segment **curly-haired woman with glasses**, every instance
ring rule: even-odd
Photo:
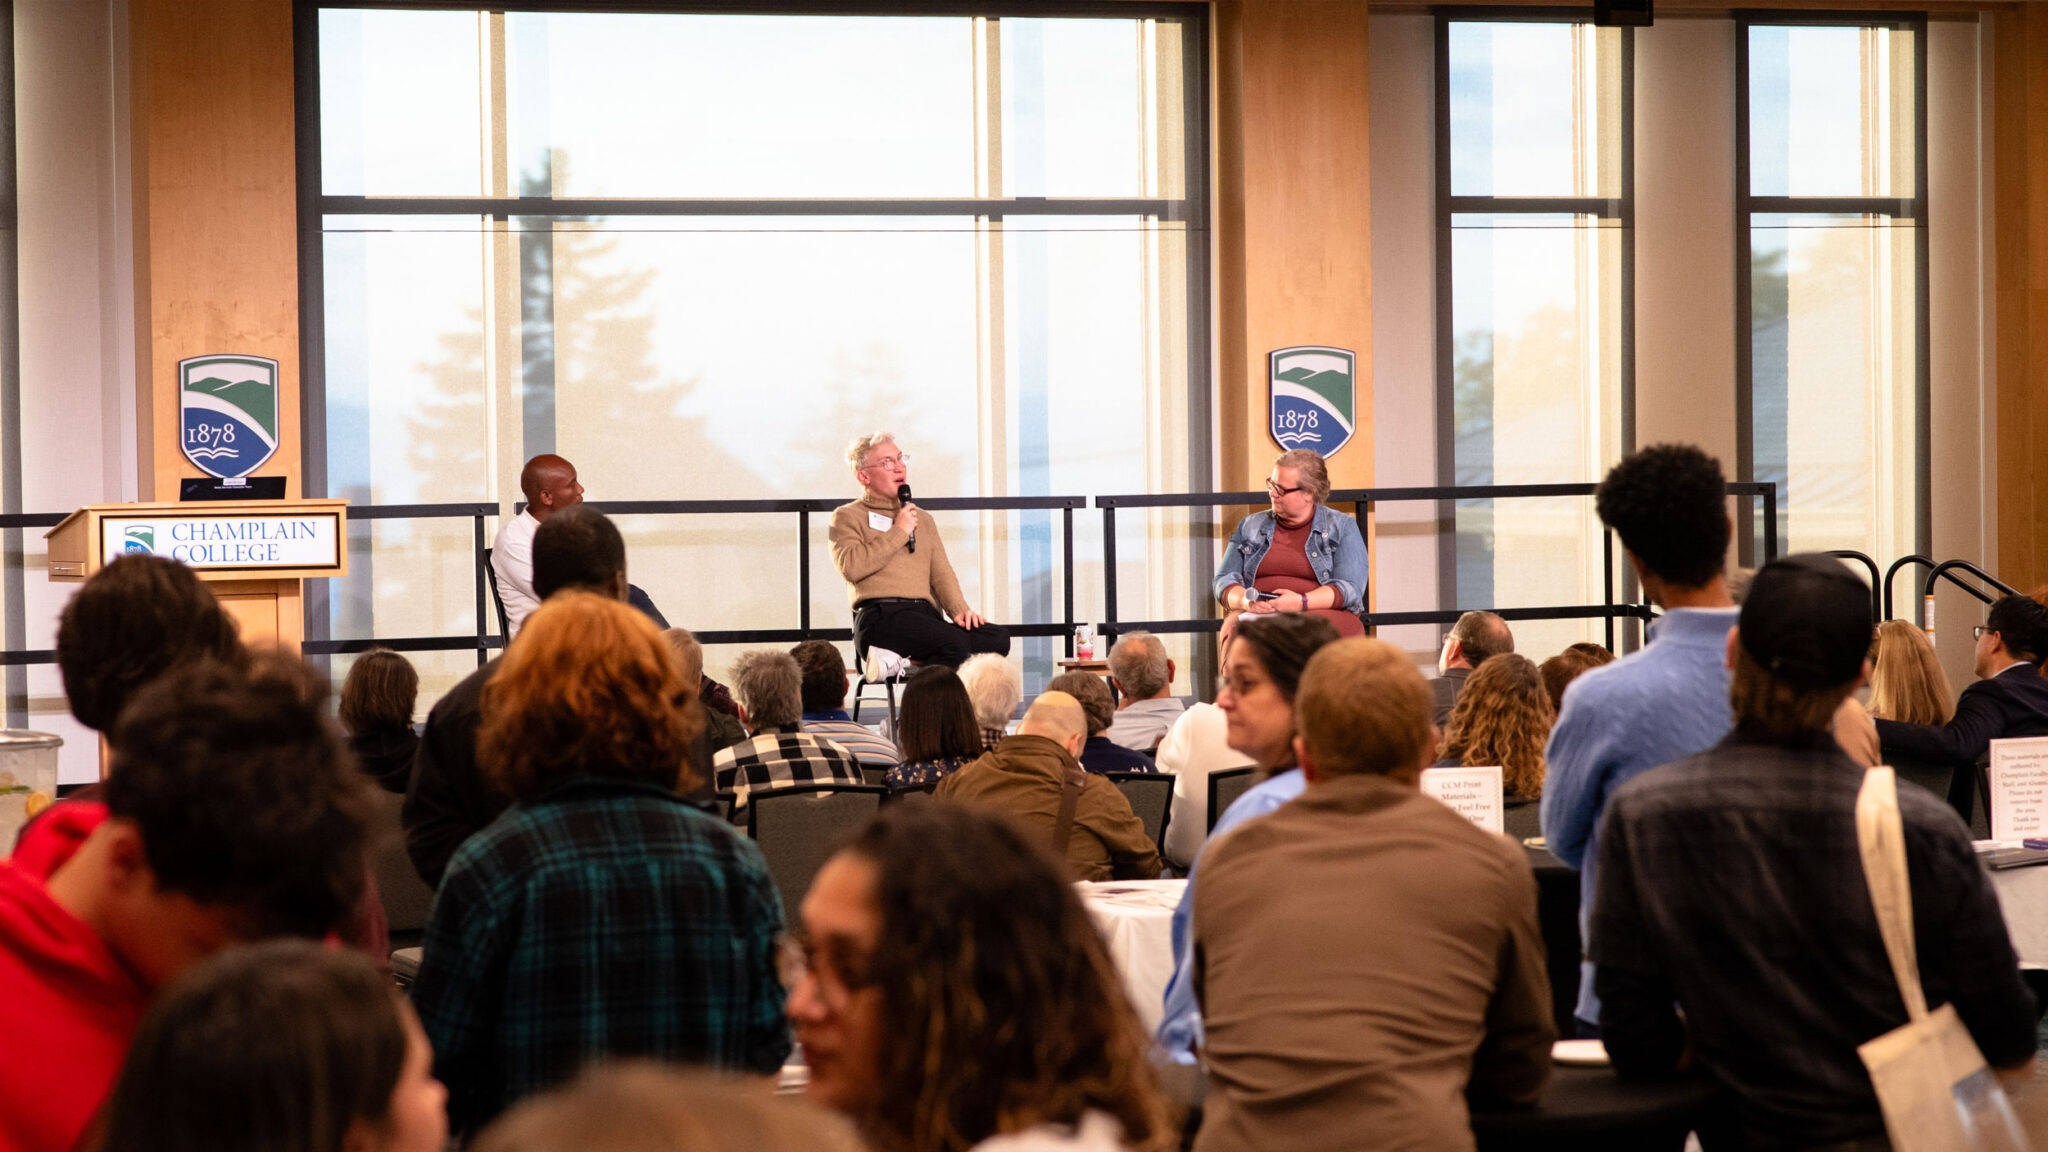
[[[802,932],[786,956],[787,1009],[808,1066],[810,1099],[851,1117],[876,1152],[1155,1152],[1177,1144],[1146,1055],[1147,1040],[1127,1002],[1104,944],[1059,863],[1002,819],[960,807],[935,804],[887,808],[820,871],[801,907]]]
[[[1307,612],[1327,618],[1343,637],[1364,634],[1358,614],[1363,608],[1369,572],[1367,549],[1355,519],[1326,507],[1331,485],[1323,456],[1310,449],[1298,449],[1283,453],[1276,460],[1266,486],[1272,507],[1242,520],[1227,544],[1214,581],[1214,591],[1226,613],[1225,632],[1230,633],[1239,613]]]

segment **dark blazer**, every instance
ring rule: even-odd
[[[1875,722],[1884,753],[1889,757],[1894,751],[1928,763],[1971,769],[1988,754],[1991,739],[2048,736],[2048,685],[2037,663],[2020,663],[1990,678],[1977,681],[1962,692],[1953,718],[1945,725],[1914,725],[1880,719]]]

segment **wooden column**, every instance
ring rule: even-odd
[[[1259,487],[1280,448],[1269,433],[1267,355],[1276,348],[1314,343],[1351,349],[1356,355],[1355,436],[1329,462],[1334,486],[1370,486],[1373,476],[1368,128],[1367,4],[1362,0],[1220,0],[1216,5],[1217,288],[1219,337],[1219,484],[1226,489]]]
[[[293,10],[291,0],[130,0],[138,366],[148,375],[138,386],[141,500],[177,500],[179,478],[204,475],[181,455],[177,362],[203,354],[248,353],[279,362],[279,448],[257,474],[286,476],[286,498],[300,496],[300,417],[296,220]]]

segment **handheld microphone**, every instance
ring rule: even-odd
[[[900,503],[908,505],[912,500],[911,489],[906,482],[898,485],[897,494]],[[916,548],[915,533],[913,528],[907,543],[907,552],[914,553]]]

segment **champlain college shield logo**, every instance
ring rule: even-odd
[[[1355,353],[1335,347],[1300,346],[1275,350],[1269,355],[1271,435],[1285,449],[1312,449],[1329,458],[1346,444],[1354,433]]]
[[[183,452],[194,465],[211,475],[228,481],[245,477],[269,459],[278,445],[278,362],[274,359],[243,355],[210,355],[181,360],[179,366]]]
[[[130,525],[124,529],[123,554],[155,554],[154,527],[149,525]]]

